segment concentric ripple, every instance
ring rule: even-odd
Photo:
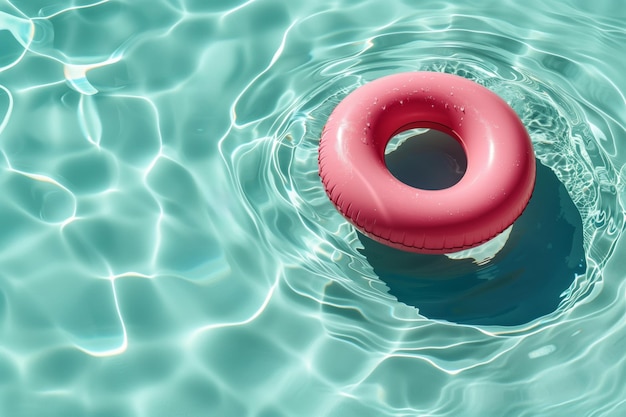
[[[0,5],[0,178],[4,202],[0,207],[0,416],[325,416],[571,416],[622,417],[626,412],[623,350],[626,279],[623,270],[626,163],[626,84],[623,77],[624,9],[620,1],[512,2],[465,4],[435,0],[289,2],[281,0],[219,1],[181,0],[8,1]],[[462,312],[429,318],[428,307],[401,301],[394,283],[379,273],[361,238],[329,202],[316,171],[320,131],[333,108],[353,89],[383,75],[414,70],[446,72],[472,79],[500,95],[513,107],[529,130],[539,165],[556,178],[563,195],[541,194],[558,220],[574,225],[581,241],[545,236],[545,252],[557,240],[584,258],[553,258],[553,263],[570,265],[568,277],[541,275],[521,292],[537,293],[567,282],[554,307],[520,322],[455,320]],[[500,258],[492,255],[464,261],[484,283],[499,284]],[[521,254],[519,271],[534,261],[525,250],[513,251]],[[486,301],[502,306],[534,297],[518,298]],[[511,237],[506,245],[519,245],[520,239]],[[551,234],[563,229],[544,227]]]

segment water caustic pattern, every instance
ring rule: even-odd
[[[626,42],[622,1],[493,2],[395,1],[172,0],[94,1],[2,0],[0,8],[0,416],[151,416],[359,417],[378,416],[564,416],[619,417],[626,415],[626,360],[624,356],[626,297],[624,218],[626,167],[626,111],[623,46]],[[357,235],[329,203],[317,174],[317,141],[326,118],[341,99],[361,84],[383,75],[410,70],[444,71],[473,79],[499,94],[514,108],[528,127],[545,180],[529,220],[515,225],[501,255],[455,259],[414,258],[404,280],[380,262],[380,253]],[[462,264],[474,284],[450,286],[460,304],[444,303],[448,291],[428,274],[449,269]],[[549,287],[552,304],[533,298]],[[423,287],[408,294],[407,279]],[[532,274],[521,288],[514,280]]]

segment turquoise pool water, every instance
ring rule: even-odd
[[[624,223],[626,147],[625,9],[622,1],[424,1],[148,0],[106,1],[0,0],[0,416],[199,417],[301,417],[534,416],[621,417],[626,415],[626,283]],[[456,260],[442,257],[395,258],[356,234],[327,199],[317,173],[317,140],[327,116],[343,97],[359,85],[386,74],[413,70],[445,71],[474,79],[499,94],[516,110],[528,128],[541,169],[541,192],[523,223],[515,224],[501,257]],[[524,306],[511,317],[509,306]],[[439,273],[452,282],[443,286]]]

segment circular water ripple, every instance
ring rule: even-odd
[[[407,70],[441,71],[461,75],[486,86],[500,95],[516,110],[529,130],[538,160],[551,169],[564,184],[581,215],[584,225],[584,243],[591,267],[585,278],[575,284],[584,292],[598,278],[596,268],[604,264],[623,228],[622,208],[617,195],[619,173],[603,146],[609,139],[604,135],[616,121],[598,107],[580,99],[578,93],[566,87],[572,82],[568,77],[584,70],[581,65],[561,57],[533,50],[533,59],[521,67],[517,61],[521,54],[531,50],[531,46],[498,33],[448,29],[439,33],[441,39],[429,32],[429,43],[422,40],[426,32],[387,29],[384,34],[336,46],[335,41],[328,46],[327,57],[321,56],[316,62],[294,67],[283,62],[283,57],[306,48],[307,36],[300,33],[306,25],[302,23],[287,31],[279,56],[272,65],[278,70],[264,72],[243,92],[235,108],[238,124],[251,132],[269,132],[267,136],[247,145],[237,144],[241,157],[232,161],[236,172],[248,170],[247,159],[257,158],[257,168],[264,176],[262,180],[280,204],[271,210],[271,215],[258,209],[264,205],[250,198],[251,190],[243,190],[242,199],[248,201],[259,222],[276,225],[265,230],[267,239],[275,244],[277,252],[299,259],[300,254],[284,254],[286,248],[300,249],[311,243],[305,239],[318,239],[320,249],[330,243],[329,257],[352,256],[352,262],[361,262],[354,248],[354,235],[329,205],[319,185],[316,156],[319,135],[327,115],[347,93],[367,81],[388,73]],[[283,91],[273,108],[261,105],[267,91]],[[292,68],[287,78],[278,69],[282,67]],[[230,155],[229,145],[225,139],[222,153]],[[277,118],[257,114],[259,110],[269,114],[278,114]],[[325,45],[316,44],[314,49],[325,51]],[[293,233],[304,226],[307,233]],[[465,19],[479,21],[465,15]],[[304,86],[299,80],[308,80]]]
[[[559,49],[556,41],[546,41],[539,30],[525,30],[485,17],[450,14],[448,10],[417,22],[402,19],[387,26],[367,26],[367,22],[340,23],[351,13],[332,14],[338,28],[326,37],[313,36],[311,28],[318,28],[329,19],[323,12],[291,25],[270,66],[245,88],[234,108],[237,126],[259,139],[246,144],[223,141],[222,152],[229,155],[234,147],[247,150],[229,161],[239,177],[253,169],[260,173],[264,190],[257,199],[251,189],[244,188],[240,197],[247,202],[257,224],[270,225],[261,231],[274,256],[288,265],[297,264],[309,274],[286,272],[284,280],[296,296],[311,298],[320,304],[325,329],[330,334],[378,357],[370,366],[370,370],[344,389],[389,416],[401,408],[423,413],[430,409],[445,409],[451,415],[449,394],[485,399],[493,385],[501,382],[510,388],[503,395],[510,399],[514,392],[529,383],[545,387],[563,378],[550,378],[534,364],[526,371],[520,365],[562,351],[568,363],[599,359],[600,354],[587,359],[562,345],[566,339],[581,347],[599,337],[591,323],[604,319],[588,310],[591,303],[599,310],[610,309],[616,295],[604,299],[598,294],[606,277],[602,271],[624,229],[624,210],[619,197],[623,187],[618,162],[622,156],[615,144],[625,136],[624,122],[610,103],[624,104],[623,95],[581,50],[566,57],[549,51]],[[388,294],[385,286],[359,251],[361,244],[354,231],[328,202],[317,174],[317,144],[326,118],[343,97],[363,83],[391,73],[416,70],[448,72],[469,78],[496,92],[514,108],[529,130],[538,161],[548,167],[562,183],[581,216],[587,269],[574,277],[556,310],[527,324],[515,326],[465,326],[429,320]],[[461,393],[459,373],[476,385],[471,393]],[[410,390],[423,378],[428,379],[434,391]],[[475,415],[490,409],[488,404],[473,404]],[[278,97],[268,108],[266,94],[272,91]],[[603,35],[608,28],[599,25],[587,28]],[[544,398],[540,391],[524,389],[525,394]],[[303,63],[302,50],[315,51]],[[485,380],[486,367],[496,373]],[[556,14],[547,19],[557,21],[565,16]],[[557,335],[561,338],[557,344],[547,342]],[[583,387],[572,387],[563,398]],[[393,393],[390,387],[408,390]],[[609,394],[594,392],[606,400]],[[579,16],[569,18],[581,25]],[[541,285],[529,291],[542,291]]]

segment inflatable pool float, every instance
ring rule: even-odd
[[[520,215],[528,203],[535,184],[536,164],[530,138],[520,119],[507,103],[485,87],[459,76],[432,72],[413,72],[387,76],[361,86],[347,96],[332,112],[322,132],[319,148],[319,173],[327,194],[340,213],[360,231],[374,240],[405,251],[434,254],[450,253],[475,247],[491,239],[510,226]],[[461,145],[467,157],[467,169],[460,181],[448,188],[437,190],[425,190],[409,186],[394,177],[385,164],[385,149],[390,139],[399,133],[416,128],[436,129],[454,137]]]

